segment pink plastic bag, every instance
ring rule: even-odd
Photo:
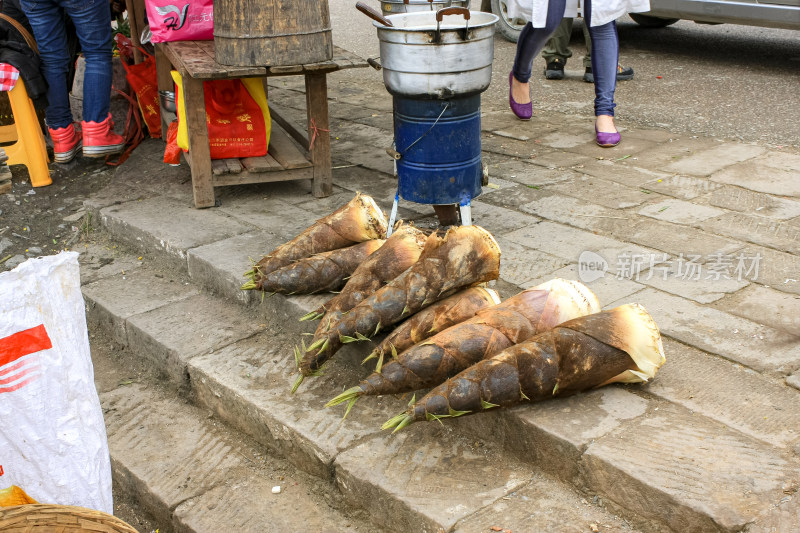
[[[153,43],[189,40],[213,40],[213,0],[146,0],[146,9]]]

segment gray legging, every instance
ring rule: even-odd
[[[614,95],[616,84],[616,75],[619,56],[619,45],[615,21],[596,27],[591,26],[591,0],[584,0],[584,12],[585,23],[588,27],[593,47],[591,59],[594,78],[595,95],[594,108],[596,116],[601,115],[614,116]],[[564,16],[566,4],[566,0],[548,0],[548,6],[546,24],[545,28],[534,28],[530,22],[525,25],[518,40],[514,65],[512,71],[515,78],[522,83],[527,83],[531,76],[533,59],[540,53],[547,41],[557,28]]]

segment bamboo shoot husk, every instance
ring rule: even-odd
[[[574,319],[512,347],[487,360],[481,361],[435,388],[400,415],[389,420],[383,427],[398,430],[414,422],[460,416],[498,407],[506,407],[529,401],[539,401],[557,396],[568,395],[616,382],[644,382],[652,379],[665,360],[660,334],[654,320],[640,304],[628,304],[606,311]]]
[[[320,368],[344,343],[367,339],[383,329],[456,292],[463,287],[495,279],[499,276],[500,248],[489,232],[478,226],[461,226],[449,229],[443,238],[434,233],[430,236],[418,261],[410,268],[346,314],[321,338],[308,347],[301,361],[297,353],[300,374],[293,389],[297,388],[305,376],[315,375]]]
[[[352,200],[334,212],[318,220],[289,242],[279,246],[256,263],[251,271],[245,274],[260,288],[259,282],[263,276],[294,261],[320,253],[346,247],[364,241],[385,238],[387,227],[386,219],[374,200],[369,196],[358,193]]]

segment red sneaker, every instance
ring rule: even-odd
[[[75,129],[74,123],[66,127],[54,129],[48,128],[50,136],[53,142],[54,152],[54,161],[57,163],[67,163],[73,159],[81,147],[81,133]]]
[[[108,116],[103,122],[82,121],[83,141],[83,155],[89,157],[102,157],[111,154],[119,153],[123,151],[125,143],[124,138],[114,133],[113,128],[114,124],[110,112]]]

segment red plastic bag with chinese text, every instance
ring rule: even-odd
[[[203,83],[209,144],[211,159],[257,157],[266,155],[270,136],[271,124],[263,87],[259,79],[208,80]],[[189,151],[187,126],[185,120],[185,105],[182,79],[179,73],[173,70],[172,75],[176,85],[176,100],[179,125],[177,140],[178,146]]]
[[[145,56],[145,60],[138,64],[127,65],[123,60],[122,64],[126,71],[126,78],[136,94],[141,114],[144,119],[151,138],[161,138],[161,119],[156,66],[154,57],[140,48],[141,53]]]
[[[175,166],[180,164],[181,148],[177,145],[178,125],[178,121],[174,121],[169,124],[166,137],[167,143],[163,159],[164,163]]]

